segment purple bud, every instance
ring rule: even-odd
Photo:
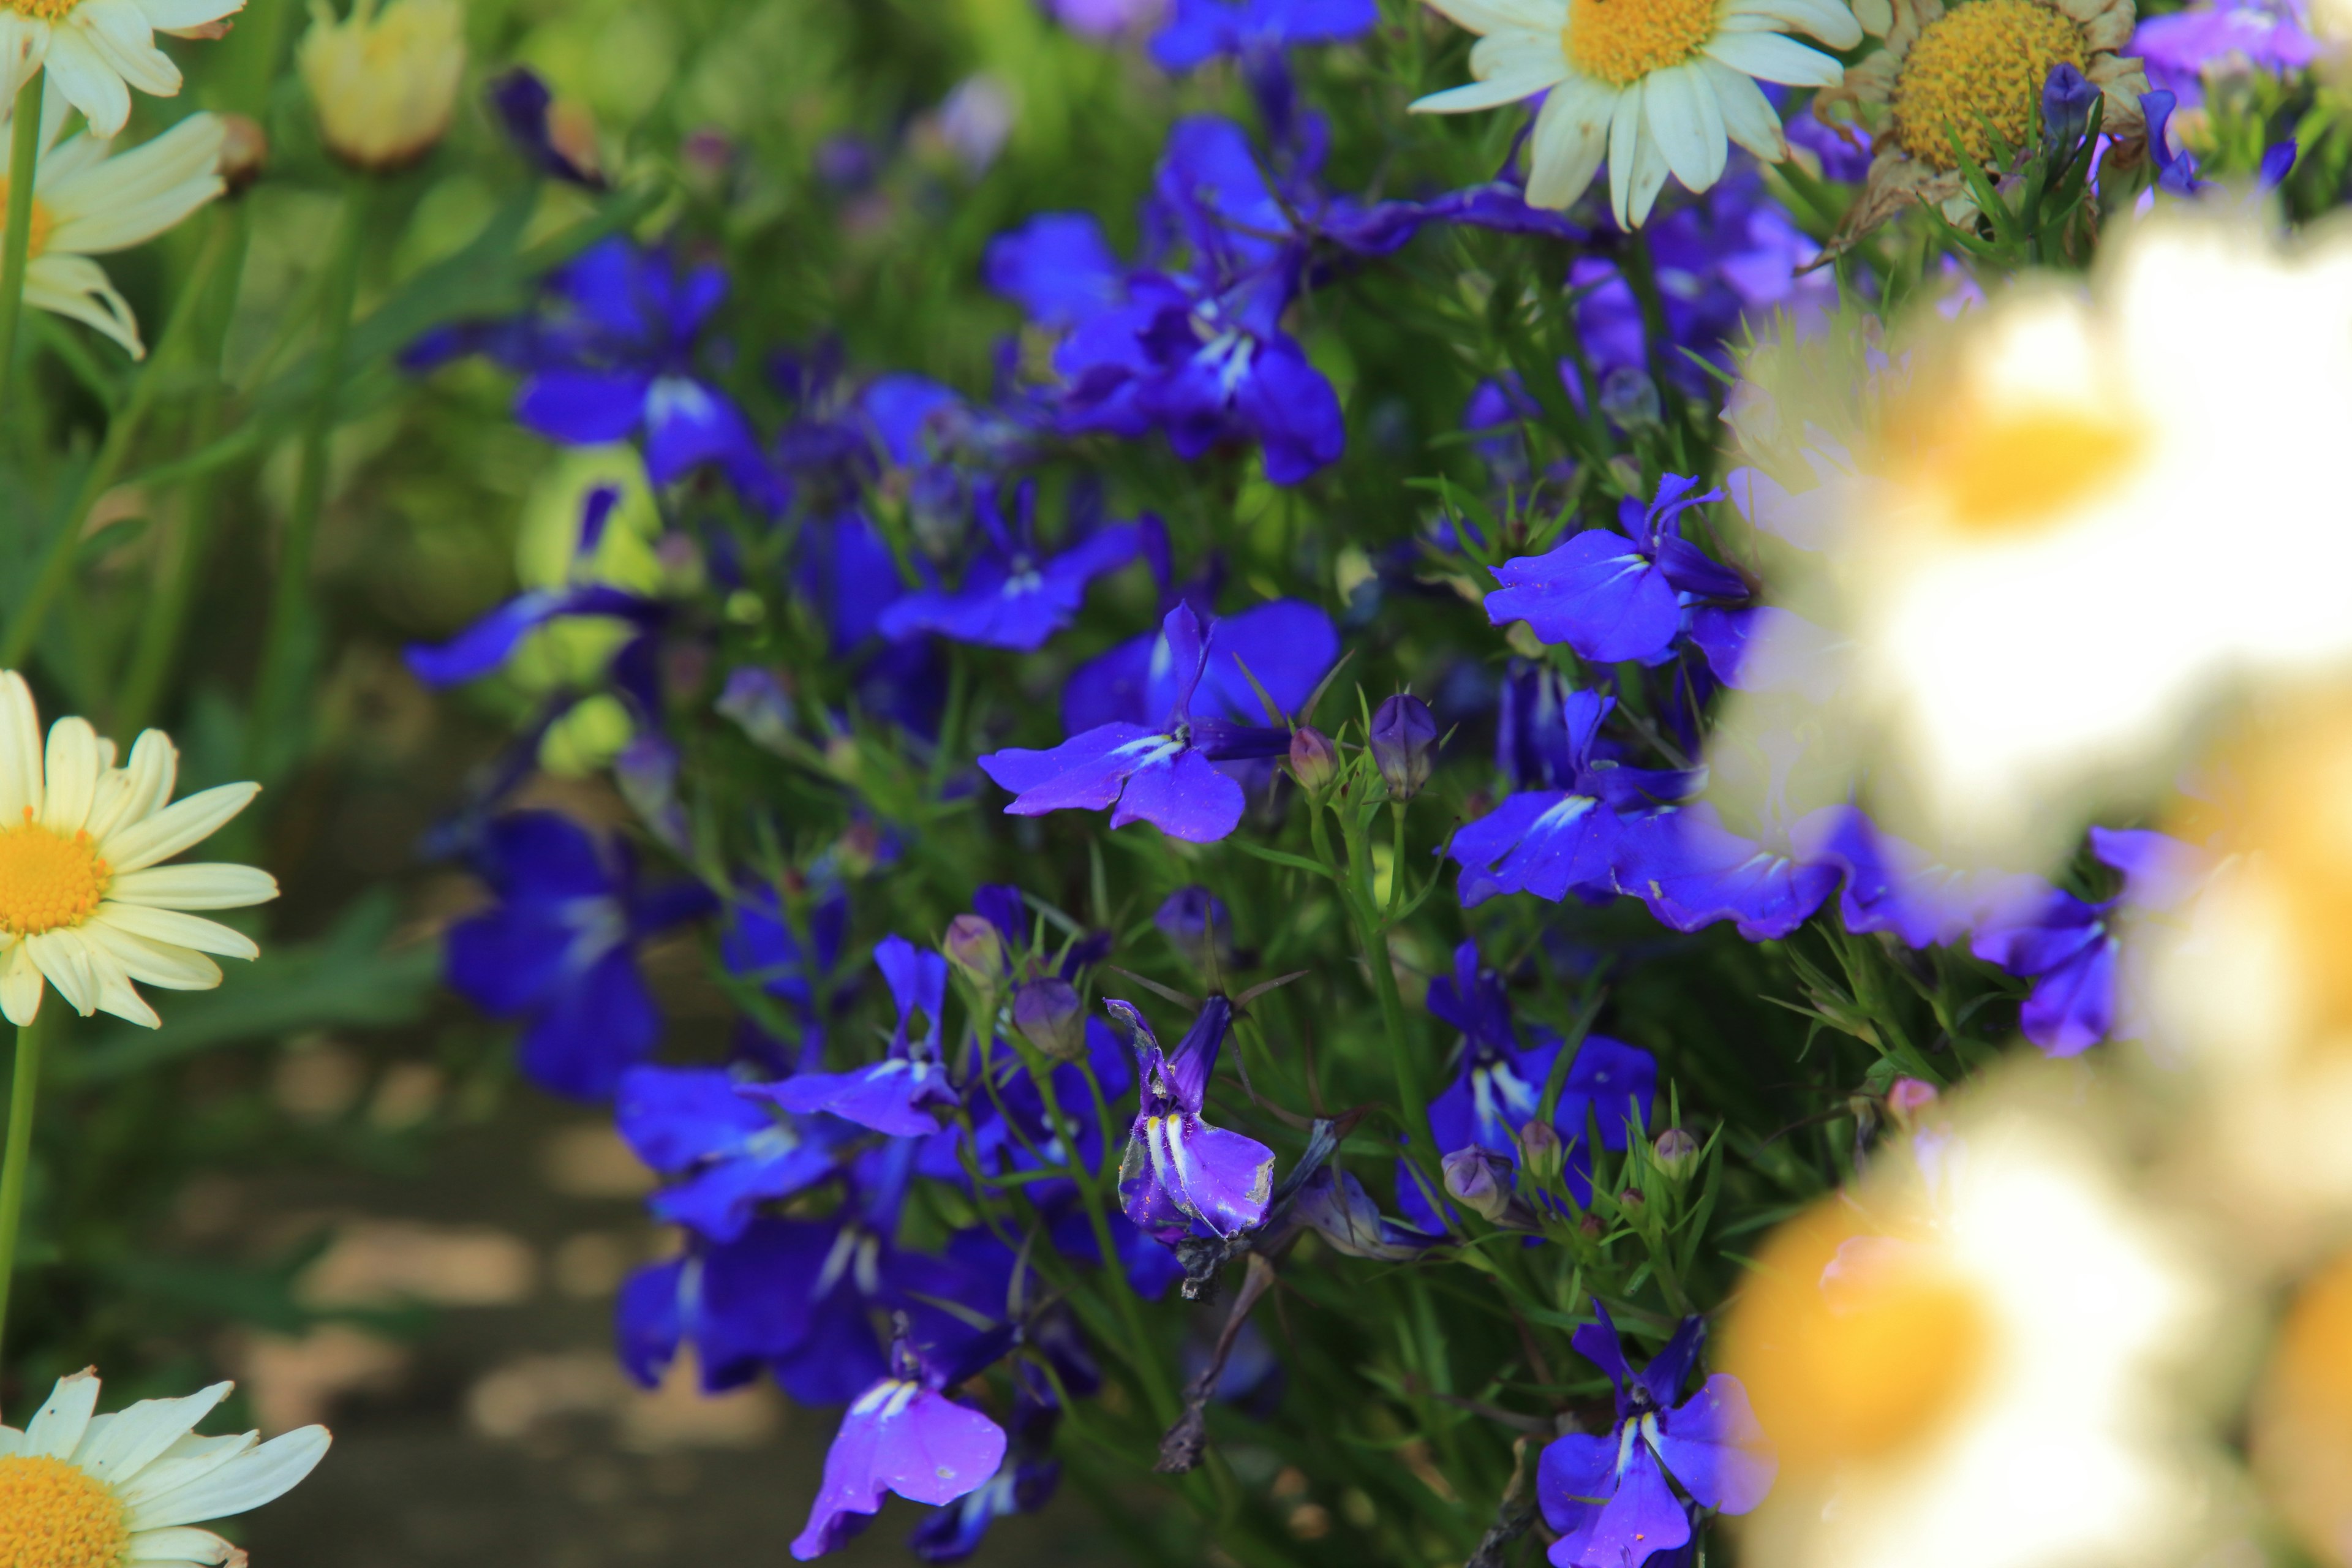
[[[789,751],[795,714],[793,701],[771,670],[756,666],[741,666],[731,671],[715,706],[717,712],[737,723],[753,742],[764,749],[781,753]]]
[[[2079,142],[2087,130],[2090,109],[2100,94],[2078,68],[2063,61],[2051,68],[2042,91],[2042,138],[2045,150],[2054,153]]]
[[[1475,1144],[1443,1156],[1441,1171],[1447,1194],[1490,1222],[1499,1221],[1512,1205],[1512,1170],[1507,1160]]]
[[[950,924],[942,946],[945,955],[973,983],[983,989],[993,988],[1006,972],[1006,956],[1002,934],[994,924],[981,915],[959,914]]]
[[[1311,795],[1320,795],[1338,778],[1340,760],[1336,746],[1327,735],[1310,725],[1302,725],[1293,733],[1289,750],[1289,767],[1297,784]]]
[[[1890,1116],[1902,1130],[1907,1132],[1914,1129],[1922,1114],[1937,1101],[1939,1094],[1935,1086],[1920,1079],[1906,1077],[1896,1079],[1886,1094],[1886,1106]]]
[[[1660,1171],[1673,1180],[1679,1181],[1686,1178],[1696,1167],[1701,1152],[1701,1146],[1697,1139],[1686,1130],[1673,1127],[1661,1133],[1654,1142],[1653,1151],[1654,1163]]]
[[[1433,771],[1437,733],[1436,721],[1425,702],[1409,694],[1401,694],[1385,700],[1374,713],[1370,734],[1370,748],[1380,772],[1392,799],[1410,800],[1425,785]]]
[[[1168,939],[1197,968],[1206,971],[1212,967],[1212,956],[1220,973],[1231,964],[1231,920],[1226,907],[1205,888],[1195,885],[1182,888],[1171,895],[1155,913],[1154,923]]]
[[[1080,997],[1072,984],[1055,977],[1027,982],[1016,989],[1013,1004],[1013,1018],[1021,1034],[1042,1052],[1059,1060],[1075,1061],[1086,1053],[1085,1020]]]
[[[1532,1178],[1539,1182],[1549,1182],[1559,1174],[1564,1165],[1565,1148],[1562,1139],[1554,1125],[1539,1120],[1531,1120],[1519,1131],[1519,1142],[1523,1165]]]

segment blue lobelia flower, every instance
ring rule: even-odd
[[[1859,933],[1891,932],[1915,950],[1958,942],[1996,910],[2014,907],[2046,887],[2037,878],[1996,872],[1963,872],[1938,863],[1922,850],[1876,826],[1857,807],[1832,805],[1808,814],[1790,827],[1790,841],[1798,859],[1831,868],[1843,877],[1839,912],[1846,931]]]
[[[1245,724],[1265,714],[1252,679],[1281,712],[1293,713],[1302,707],[1339,656],[1339,636],[1329,616],[1318,606],[1286,598],[1260,604],[1233,616],[1210,619],[1204,662],[1192,701],[1195,713]],[[1171,709],[1181,673],[1165,632],[1156,628],[1124,642],[1075,669],[1063,689],[1062,717],[1066,731],[1074,733],[1116,721],[1146,723]],[[1193,605],[1194,612],[1207,620],[1206,605]]]
[[[836,1147],[851,1130],[824,1118],[778,1117],[737,1092],[744,1079],[736,1073],[718,1068],[673,1068],[647,1066],[631,1068],[620,1080],[614,1106],[617,1131],[647,1166],[674,1180],[648,1202],[656,1219],[687,1226],[713,1242],[731,1242],[749,1228],[759,1204],[789,1196],[834,1174]]]
[[[1753,942],[1786,937],[1811,917],[1840,885],[1837,867],[1803,860],[1786,833],[1769,823],[1753,837],[1727,827],[1713,802],[1698,801],[1644,816],[1631,822],[1620,841],[1616,874],[1620,890],[1641,899],[1662,924],[1686,933],[1728,919],[1743,939]]]
[[[1008,528],[999,503],[998,487],[992,482],[981,485],[973,500],[987,541],[953,592],[935,587],[909,594],[892,604],[881,616],[877,629],[895,640],[935,631],[960,642],[1024,651],[1034,650],[1074,619],[1092,579],[1128,564],[1138,553],[1139,535],[1135,524],[1114,524],[1090,532],[1059,555],[1045,556],[1034,538],[1034,482],[1023,484],[1017,495],[1018,527]]]
[[[836,884],[821,888],[798,918],[798,929],[774,888],[755,888],[730,900],[720,930],[720,958],[728,972],[780,1002],[800,1027],[802,1048],[799,1066],[812,1069],[821,1062],[824,1031],[835,1007],[832,974],[839,963],[846,937],[849,910],[846,892]]]
[[[1189,70],[1217,58],[1239,58],[1254,53],[1276,52],[1292,46],[1344,42],[1371,29],[1380,20],[1376,0],[1177,0],[1171,16],[1151,41],[1150,51],[1157,63],[1171,71]]]
[[[1228,836],[1238,824],[1245,804],[1241,785],[1213,765],[1217,761],[1276,755],[1287,749],[1287,732],[1192,715],[1192,702],[1207,668],[1209,640],[1190,607],[1180,604],[1162,622],[1175,679],[1168,716],[1160,726],[1124,721],[1104,723],[1048,750],[1006,749],[978,758],[979,766],[997,784],[1016,795],[1006,813],[1029,816],[1064,809],[1098,810],[1116,805],[1110,824],[1115,828],[1138,820],[1150,822],[1176,839],[1209,843]]]
[[[1303,1179],[1292,1202],[1290,1216],[1297,1224],[1314,1230],[1342,1255],[1381,1261],[1403,1261],[1445,1240],[1444,1236],[1387,1218],[1354,1175],[1325,1163]]]
[[[728,293],[728,278],[718,267],[683,268],[665,250],[645,250],[616,236],[593,246],[553,277],[551,289],[569,311],[562,352],[542,352],[517,392],[516,417],[526,428],[567,444],[595,445],[643,436],[647,473],[656,485],[672,484],[703,463],[717,465],[753,503],[780,510],[783,498],[749,424],[730,399],[695,374],[695,358],[703,330]]]
[[[878,1511],[886,1490],[929,1505],[950,1504],[982,1487],[995,1475],[1007,1449],[1007,1435],[992,1418],[944,1393],[983,1369],[968,1358],[945,1363],[921,1353],[901,1333],[891,1347],[889,1371],[850,1404],[827,1455],[823,1479],[803,1532],[791,1543],[794,1559],[807,1561],[838,1549]]]
[[[2303,26],[2303,7],[2291,2],[2242,4],[2223,0],[2139,20],[2129,51],[2143,61],[2148,80],[2156,89],[2168,92],[2185,109],[2200,105],[2206,74],[2256,73],[2284,75],[2308,68],[2326,51]],[[2162,139],[2153,114],[2149,118],[2152,145]]]
[[[1595,691],[1570,689],[1555,671],[1530,668],[1516,672],[1506,684],[1504,721],[1498,743],[1505,769],[1526,787],[1456,833],[1447,853],[1461,865],[1461,900],[1466,908],[1499,893],[1528,892],[1553,902],[1570,895],[1603,900],[1616,890],[1615,865],[1629,822],[1696,787],[1696,775],[1626,766],[1608,755],[1600,732],[1616,700]]]
[[[948,963],[939,952],[919,949],[894,933],[877,945],[874,957],[897,1005],[898,1019],[888,1055],[882,1061],[844,1072],[804,1072],[771,1084],[745,1085],[741,1091],[800,1114],[827,1112],[894,1137],[926,1137],[940,1130],[934,1108],[950,1109],[961,1102],[940,1058],[941,1017],[948,984]]]
[[[1547,1554],[1553,1568],[1639,1568],[1656,1553],[1673,1552],[1692,1539],[1688,1508],[1670,1481],[1700,1506],[1735,1514],[1749,1512],[1765,1499],[1777,1474],[1777,1462],[1738,1378],[1716,1373],[1686,1400],[1679,1398],[1704,1335],[1704,1319],[1687,1318],[1663,1351],[1638,1373],[1630,1368],[1608,1310],[1595,1301],[1597,1322],[1578,1329],[1570,1341],[1579,1352],[1607,1373],[1614,1389],[1617,1420],[1610,1433],[1564,1435],[1542,1451],[1538,1470],[1538,1497],[1548,1524],[1559,1535]]]
[[[1200,1116],[1219,1049],[1232,1021],[1231,1003],[1213,994],[1173,1052],[1164,1053],[1141,1014],[1125,1001],[1108,1001],[1105,1005],[1135,1050],[1142,1094],[1122,1160],[1119,1190],[1125,1213],[1139,1227],[1171,1245],[1187,1234],[1230,1236],[1261,1223],[1270,1202],[1274,1152],[1252,1138],[1204,1123]]]
[[[2043,886],[1992,915],[1974,932],[1969,945],[1974,955],[2033,984],[2020,1009],[2020,1029],[2038,1047],[2053,1057],[2074,1057],[2109,1037],[2116,1022],[2116,979],[2122,933],[2112,917],[2121,900],[2091,903],[2059,888]]]
[[[800,1223],[758,1215],[731,1241],[710,1243],[690,1237],[686,1253],[639,1270],[624,1282],[615,1307],[616,1351],[624,1371],[643,1386],[654,1387],[682,1345],[694,1346],[701,1388],[712,1394],[745,1384],[807,1334],[811,1313],[807,1253]]]
[[[997,1472],[982,1486],[928,1517],[909,1533],[908,1547],[919,1560],[932,1563],[959,1562],[971,1556],[995,1520],[1041,1510],[1057,1489],[1061,1466],[1051,1455],[1052,1441],[1061,1415],[1060,1405],[1043,1376],[1024,1362],[1013,1367],[1015,1386],[1008,1450]]]
[[[487,96],[508,133],[520,151],[545,174],[596,192],[610,188],[599,166],[592,125],[567,117],[543,79],[529,68],[515,66],[490,81]]]
[[[1743,577],[1711,558],[1679,534],[1679,517],[1691,508],[1723,499],[1722,491],[1699,492],[1696,479],[1665,474],[1647,508],[1629,496],[1620,506],[1621,531],[1605,529],[1584,530],[1541,556],[1517,558],[1493,569],[1502,587],[1485,598],[1490,623],[1499,626],[1524,619],[1544,642],[1565,645],[1595,662],[1660,662],[1667,657],[1682,629],[1684,598],[1746,599],[1750,589]]]
[[[532,810],[498,818],[483,833],[477,865],[499,901],[451,928],[446,943],[446,976],[450,986],[491,1014],[527,1019],[519,1053],[523,1073],[549,1090],[580,1098],[599,1098],[613,1093],[624,1072],[651,1051],[660,1035],[660,1016],[638,967],[635,945],[644,937],[709,912],[716,901],[698,883],[642,886],[625,846],[601,839],[568,817]]]

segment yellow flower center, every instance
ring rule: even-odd
[[[0,1563],[8,1568],[114,1568],[125,1560],[131,1539],[127,1511],[121,1500],[104,1484],[70,1463],[52,1457],[0,1456]]]
[[[62,18],[76,8],[81,0],[5,0],[9,8],[18,15],[41,20],[53,21]]]
[[[1617,87],[1625,87],[1653,72],[1683,63],[1697,53],[1715,30],[1715,0],[1570,0],[1569,19],[1561,38],[1568,60],[1585,77]]]
[[[1880,1459],[1911,1448],[1940,1429],[1979,1384],[1993,1338],[1990,1314],[1976,1290],[1941,1266],[1934,1243],[1914,1243],[1870,1233],[1842,1200],[1833,1199],[1780,1230],[1769,1243],[1727,1326],[1724,1367],[1741,1379],[1788,1471],[1820,1476],[1843,1463]]]
[[[2274,1503],[2304,1533],[2314,1551],[2324,1554],[2342,1543],[2344,1499],[2352,1495],[2352,1259],[2338,1258],[2302,1289],[2287,1315],[2264,1374],[2251,1424],[2251,1445],[2257,1472]]]
[[[2088,52],[2080,26],[2041,0],[1968,0],[1928,25],[1911,47],[1897,76],[1892,100],[1895,138],[1902,150],[1941,171],[1958,167],[1949,139],[1955,132],[1972,160],[1989,165],[1994,153],[1983,122],[1989,120],[2013,149],[2022,145],[2032,126],[2033,110],[2051,68],[2063,62],[2084,68]]]
[[[1938,516],[1966,532],[1981,536],[2025,534],[2063,517],[2125,473],[2143,451],[2143,435],[2131,424],[2081,406],[2050,404],[1988,407],[1930,398],[1931,406],[1910,411],[1897,420],[1910,441],[1897,443],[1899,476],[1921,496],[1937,498]]]
[[[110,882],[110,870],[86,830],[66,837],[34,822],[28,806],[22,825],[0,832],[0,929],[21,937],[82,923],[97,908]],[[13,1568],[5,1555],[0,1553],[0,1568]]]
[[[37,195],[30,205],[28,259],[37,258],[44,254],[55,224],[54,214]],[[5,213],[10,182],[7,174],[0,173],[0,235],[5,235]],[[57,4],[59,0],[7,0],[20,9],[28,5]],[[68,8],[79,0],[61,0]]]

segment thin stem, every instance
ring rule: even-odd
[[[37,1020],[17,1027],[13,1077],[5,1135],[5,1156],[0,1156],[0,1333],[4,1333],[13,1277],[30,1154],[36,1094],[40,1070],[39,1034]]]
[[[39,154],[45,72],[37,71],[20,87],[15,100],[4,236],[0,234],[0,413],[5,413],[11,385],[30,245],[35,180]]]
[[[1361,953],[1381,1010],[1400,1102],[1399,1111],[1408,1131],[1412,1154],[1426,1171],[1435,1172],[1439,1158],[1427,1117],[1427,1095],[1422,1082],[1417,1051],[1395,978],[1382,924],[1370,885],[1369,832],[1360,815],[1343,807],[1336,810],[1349,863],[1345,874],[1337,878],[1357,924]],[[1328,850],[1327,840],[1318,849]]]
[[[302,441],[295,497],[283,540],[246,748],[248,773],[261,773],[262,746],[283,741],[308,650],[310,572],[318,520],[325,500],[331,442],[337,425],[348,342],[364,246],[370,188],[362,177],[348,184],[335,250],[328,260],[318,354],[318,378]]]

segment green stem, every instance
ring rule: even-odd
[[[0,1157],[0,1332],[4,1332],[14,1270],[30,1154],[36,1094],[40,1070],[38,1021],[18,1026],[4,1155]]]
[[[152,353],[136,378],[127,403],[108,420],[105,437],[67,515],[59,522],[44,551],[34,585],[0,643],[0,668],[18,668],[28,656],[51,607],[69,576],[85,521],[100,498],[113,487],[165,384],[164,366],[173,360],[196,315],[196,304],[210,293],[215,275],[230,246],[224,223],[215,223]]]
[[[1342,806],[1335,808],[1349,863],[1344,874],[1336,876],[1356,922],[1362,956],[1382,1017],[1400,1104],[1399,1110],[1409,1134],[1412,1155],[1433,1175],[1438,1168],[1438,1154],[1427,1118],[1427,1095],[1422,1080],[1416,1047],[1397,984],[1381,916],[1370,885],[1370,860],[1368,826],[1359,815]],[[1318,852],[1328,854],[1328,840],[1317,833]]]
[[[5,413],[11,384],[30,246],[34,189],[39,153],[45,73],[37,70],[20,87],[14,103],[5,235],[0,235],[0,413]]]
[[[362,179],[348,185],[338,237],[327,265],[316,385],[300,449],[296,492],[283,539],[246,747],[247,773],[259,776],[263,745],[283,741],[307,654],[310,574],[317,526],[328,483],[331,442],[337,425],[350,331],[364,248],[369,188]]]

